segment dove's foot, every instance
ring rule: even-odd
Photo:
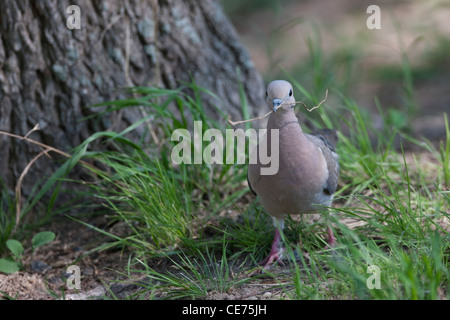
[[[280,232],[277,227],[274,239],[272,244],[270,253],[269,254],[264,260],[259,263],[260,266],[267,270],[270,266],[272,264],[275,262],[282,263],[281,261],[283,254],[284,250],[283,245],[281,240],[281,236]]]

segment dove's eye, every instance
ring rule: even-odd
[[[289,92],[289,96],[291,97],[293,95],[292,88]]]

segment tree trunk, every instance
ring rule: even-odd
[[[127,97],[122,88],[132,86],[155,86],[174,89],[183,81],[195,80],[198,85],[216,93],[221,101],[213,101],[213,97],[205,96],[205,105],[210,107],[208,115],[219,118],[211,105],[218,105],[235,118],[243,118],[240,109],[239,82],[243,83],[250,108],[263,105],[263,83],[246,50],[239,42],[237,34],[216,0],[156,0],[152,1],[130,0],[105,1],[87,0],[0,0],[0,130],[24,136],[38,123],[41,130],[31,134],[32,138],[67,152],[97,131],[128,125],[143,116],[135,109],[126,109],[119,119],[110,114],[95,120],[81,120],[93,113],[92,104]],[[0,176],[10,190],[14,188],[18,178],[28,163],[41,149],[26,142],[0,135]],[[36,180],[52,173],[54,161],[41,157],[33,166],[23,183],[23,193],[28,193]],[[80,29],[69,29],[74,11],[66,11],[71,4],[80,7]]]

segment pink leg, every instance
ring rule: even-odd
[[[276,261],[280,261],[283,251],[284,251],[281,239],[281,234],[278,227],[277,229],[276,227],[275,235],[271,248],[271,250],[268,256],[262,261],[258,264],[261,266],[265,269],[268,269],[271,264]]]
[[[336,240],[333,232],[330,226],[327,227],[327,231],[328,237],[327,242],[330,248],[331,248],[335,247],[336,243]]]

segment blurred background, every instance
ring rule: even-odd
[[[328,104],[341,108],[337,94],[354,100],[367,118],[371,117],[375,130],[382,130],[383,120],[394,128],[417,137],[425,137],[436,143],[445,136],[443,112],[450,112],[450,2],[442,0],[422,1],[368,1],[260,0],[241,1],[237,0],[223,0],[223,6],[236,28],[242,42],[248,49],[257,68],[262,74],[266,83],[276,78],[293,78],[309,91],[322,98],[325,89],[330,88]],[[381,29],[370,30],[366,24],[371,15],[365,12],[370,5],[378,5],[381,11]],[[305,97],[297,91],[296,98],[304,101]]]

